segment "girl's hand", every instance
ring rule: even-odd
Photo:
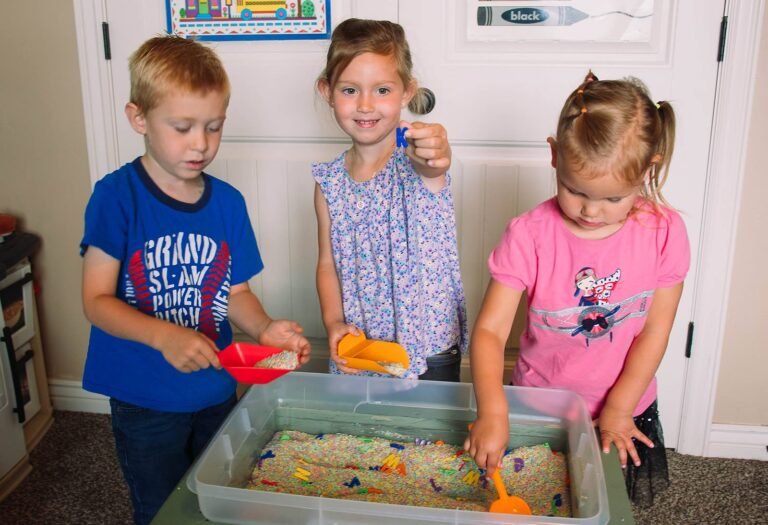
[[[610,444],[614,443],[618,451],[622,468],[626,467],[628,453],[636,467],[641,465],[640,459],[632,439],[638,439],[650,448],[654,447],[653,442],[636,427],[631,413],[625,413],[607,406],[601,412],[598,422],[601,438],[601,445],[604,453],[608,453],[610,449]]]
[[[298,354],[299,364],[302,365],[309,361],[310,349],[310,345],[307,339],[302,335],[303,329],[297,322],[289,320],[271,320],[259,336],[259,342],[264,345],[276,347],[295,352]]]
[[[354,325],[350,325],[342,322],[336,322],[327,327],[329,345],[330,357],[336,364],[339,370],[348,374],[358,374],[360,371],[356,369],[345,366],[347,361],[338,355],[338,345],[342,338],[348,334],[359,335],[359,330]]]
[[[501,467],[503,456],[507,446],[509,436],[508,417],[502,415],[497,417],[480,417],[472,424],[469,434],[464,443],[464,450],[469,452],[474,459],[478,467],[486,469],[489,478],[497,467]]]
[[[157,347],[167,362],[181,372],[187,373],[196,371],[213,366],[219,370],[221,366],[218,357],[218,348],[208,337],[201,333],[191,329],[168,323],[167,329],[164,329]]]
[[[451,165],[451,149],[447,137],[447,132],[441,124],[431,124],[419,122],[408,123],[407,121],[401,121],[399,126],[409,128],[404,134],[408,141],[408,146],[406,153],[420,174],[432,177],[444,174]],[[420,167],[426,169],[429,173],[423,173]]]

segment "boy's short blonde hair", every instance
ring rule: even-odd
[[[131,86],[130,99],[143,113],[155,108],[169,89],[175,88],[194,93],[206,94],[214,90],[229,95],[229,79],[219,58],[213,50],[199,43],[176,36],[169,35],[154,37],[144,42],[129,58],[129,65]]]

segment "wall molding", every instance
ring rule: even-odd
[[[118,146],[116,125],[113,112],[111,62],[104,59],[102,27],[101,22],[106,20],[106,9],[103,0],[88,2],[73,0],[82,94],[89,169],[92,185],[104,175],[116,169]]]
[[[758,426],[713,424],[710,431],[709,442],[706,453],[709,457],[753,459],[768,461],[768,426]]]
[[[51,399],[55,410],[84,412],[106,414],[110,414],[109,400],[106,396],[86,391],[82,387],[82,382],[78,381],[53,379],[49,381]]]

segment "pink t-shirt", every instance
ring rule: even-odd
[[[664,217],[641,211],[632,215],[618,231],[603,240],[579,239],[566,227],[554,197],[511,221],[500,242],[488,258],[492,278],[504,285],[528,292],[528,314],[527,327],[520,339],[520,357],[512,375],[514,385],[570,389],[584,397],[593,416],[598,418],[608,392],[620,375],[630,346],[643,327],[656,289],[672,286],[683,281],[688,270],[690,259],[689,243],[683,221],[675,211],[666,208]],[[634,415],[640,415],[656,398],[655,377],[635,408]]]

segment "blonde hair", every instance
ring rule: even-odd
[[[340,23],[333,31],[325,68],[317,80],[318,84],[325,82],[332,91],[341,74],[354,58],[365,53],[372,53],[384,56],[392,56],[396,62],[399,76],[406,88],[416,81],[411,73],[413,65],[409,46],[402,26],[393,22],[350,18]],[[434,108],[435,102],[434,94],[426,88],[418,87],[408,106],[409,110],[415,114],[427,114]]]
[[[668,177],[668,169],[674,148],[675,116],[672,106],[666,101],[652,102],[644,83],[637,79],[599,81],[590,71],[581,86],[571,93],[565,103],[559,117],[556,140],[559,154],[572,170],[583,175],[594,176],[613,174],[633,186],[642,186],[641,196],[656,206],[667,204],[660,190]]]
[[[173,87],[204,95],[212,91],[222,92],[228,96],[230,87],[228,77],[220,60],[214,51],[194,41],[171,35],[151,38],[143,43],[129,58],[130,80],[131,84],[130,99],[142,112],[146,112],[157,106],[160,100],[169,88]]]

